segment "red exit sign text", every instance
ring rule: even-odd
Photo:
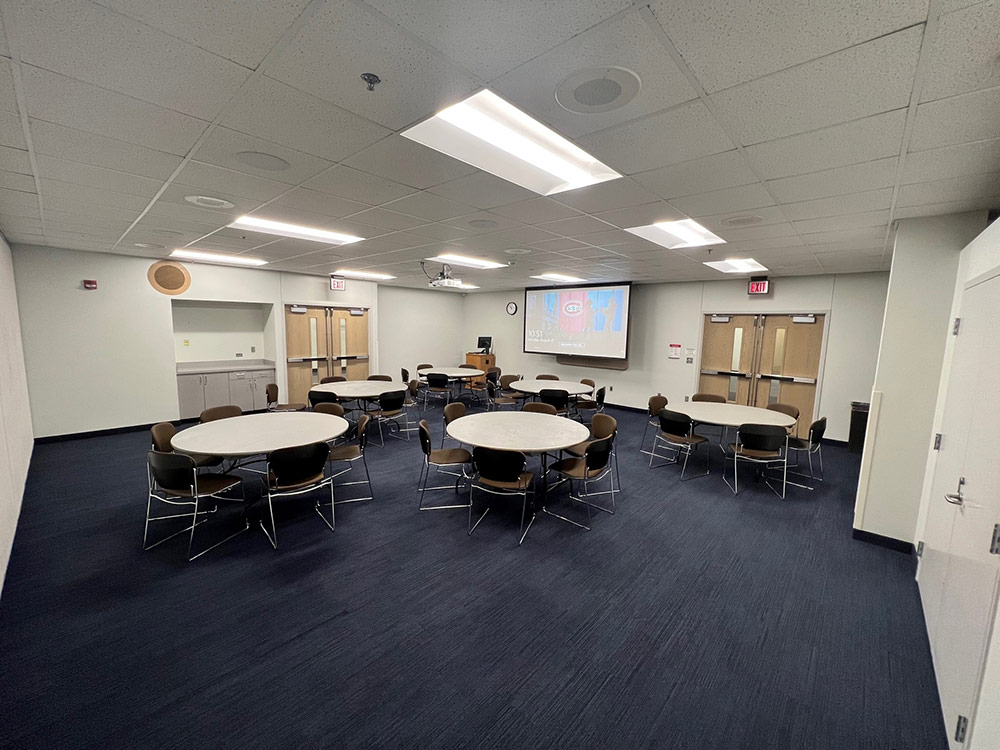
[[[765,279],[766,280],[752,280],[748,282],[748,294],[752,295],[757,294],[767,294],[769,291],[769,281]]]
[[[333,291],[346,291],[346,280],[341,277],[336,277],[330,276],[330,289]]]

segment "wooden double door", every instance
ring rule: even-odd
[[[705,316],[699,391],[724,396],[729,402],[764,408],[776,402],[792,404],[801,410],[795,433],[806,438],[813,416],[822,350],[825,316],[821,314],[797,315],[729,314]]]
[[[290,402],[306,403],[308,391],[324,377],[342,375],[351,380],[364,380],[369,375],[369,316],[368,309],[319,307],[288,305],[285,309],[286,359]]]

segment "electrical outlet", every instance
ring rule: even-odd
[[[255,346],[251,346],[251,353],[255,353],[256,349]]]
[[[687,402],[690,400],[690,397],[686,395],[684,398],[684,401]]]
[[[236,358],[241,358],[243,357],[243,353],[239,352],[235,354]]]

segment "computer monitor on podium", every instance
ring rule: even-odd
[[[478,339],[477,347],[482,353],[486,354],[490,353],[492,345],[492,338],[487,336],[479,336]]]

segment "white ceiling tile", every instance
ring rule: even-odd
[[[53,0],[43,3],[22,3],[18,11],[21,61],[123,93],[206,120],[211,120],[249,76],[248,69],[98,5],[82,0]]]
[[[369,147],[346,160],[345,165],[420,189],[424,189],[472,173],[474,168],[450,157],[398,135],[393,135]]]
[[[587,187],[560,193],[554,198],[558,201],[588,213],[593,213],[652,203],[660,201],[658,196],[629,178],[621,178],[600,183]]]
[[[151,198],[155,195],[162,185],[162,179],[156,179],[49,156],[42,154],[36,154],[36,161],[40,177],[66,182],[85,187],[92,187]]]
[[[268,75],[392,129],[399,129],[472,94],[477,87],[477,81],[438,53],[417,42],[389,20],[365,6],[345,0],[330,0],[311,18],[309,22],[268,64]],[[363,72],[375,72],[383,79],[375,92],[369,92],[359,77]]]
[[[618,127],[585,136],[579,139],[579,145],[593,155],[613,168],[628,174],[648,171],[654,168],[683,162],[732,149],[734,146],[703,103],[695,102]]]
[[[149,207],[148,215],[161,217],[165,219],[177,219],[185,221],[204,223],[217,228],[227,224],[243,213],[237,207],[227,210],[215,210],[200,208],[188,203],[176,203],[161,197]]]
[[[367,204],[300,187],[293,190],[276,199],[271,205],[289,207],[308,211],[334,218],[340,218],[363,211],[369,207]]]
[[[208,213],[203,214],[204,220],[214,221],[213,216],[217,216],[220,223],[224,221],[226,216],[237,216],[251,212],[260,205],[260,201],[235,195],[227,191],[223,192],[218,190],[206,191],[176,182],[172,182],[164,190],[158,198],[159,202],[173,203],[183,208],[194,208]],[[226,200],[234,204],[234,208],[221,210],[202,208],[184,199],[189,196],[202,196]]]
[[[493,212],[527,224],[537,224],[580,215],[580,211],[562,204],[551,198],[539,197],[510,204],[495,208]]]
[[[926,204],[911,206],[897,206],[894,212],[894,219],[900,219],[929,216],[945,215],[975,211],[986,211],[997,208],[1000,201],[995,197],[981,197],[976,199],[953,202]]]
[[[699,223],[717,233],[724,230],[729,231],[733,229],[751,228],[787,222],[787,218],[779,205],[759,207],[743,212],[734,213],[729,211],[720,214],[706,215],[698,215],[694,217]],[[744,224],[738,221],[735,226],[731,226],[731,219],[753,219],[752,223]]]
[[[907,154],[901,184],[922,182],[966,175],[978,174],[1000,170],[1000,139],[952,146]]]
[[[581,247],[583,241],[574,239],[561,237],[528,243],[533,249],[544,251],[563,251]]]
[[[145,209],[149,202],[147,197],[101,189],[93,186],[84,186],[44,178],[40,180],[43,199],[48,207],[52,198],[62,199],[132,210],[136,213]]]
[[[869,227],[812,233],[802,235],[802,239],[809,245],[813,245],[845,243],[861,240],[871,241],[884,239],[886,232],[884,226]]]
[[[569,39],[631,5],[630,0],[506,0],[500,3],[489,0],[464,0],[460,3],[432,4],[415,3],[410,0],[368,0],[370,4],[402,26],[413,31],[431,45],[486,80],[491,80]]]
[[[26,149],[27,145],[20,116],[14,112],[0,110],[0,146],[17,149]]]
[[[413,193],[415,189],[391,180],[341,165],[323,172],[304,183],[304,187],[372,205],[378,205]]]
[[[538,225],[539,228],[552,233],[563,236],[576,237],[596,232],[602,232],[614,227],[607,223],[586,215],[578,216],[545,223]]]
[[[897,205],[902,207],[919,205],[990,200],[995,205],[1000,205],[1000,172],[970,175],[907,185],[900,187]]]
[[[0,58],[0,110],[17,112],[17,104],[12,71],[12,64],[10,60],[5,58]]]
[[[662,201],[657,202],[596,213],[595,216],[619,228],[629,228],[639,226],[645,226],[656,222],[682,220],[688,216],[670,204]],[[634,239],[634,234],[628,236]]]
[[[433,240],[447,241],[458,240],[469,235],[470,231],[466,229],[462,229],[438,222],[434,222],[410,228],[407,231],[413,234],[426,237]]]
[[[728,242],[739,243],[752,242],[756,240],[797,237],[797,231],[790,223],[783,221],[746,227],[733,228],[719,225],[717,221],[710,227],[713,232],[720,236]]]
[[[995,114],[1000,111],[1000,86],[983,91],[975,92],[918,105],[909,147],[911,151],[916,151],[1000,137],[1000,119]]]
[[[32,174],[30,159],[27,151],[4,146],[0,145],[0,169],[25,174]]]
[[[742,211],[755,208],[774,205],[774,201],[760,182],[706,193],[673,199],[672,204],[690,216],[705,215],[711,215],[721,213]]]
[[[632,178],[665,199],[713,191],[756,182],[757,178],[738,150],[732,150],[636,174]]]
[[[820,244],[814,244],[809,246],[812,251],[816,254],[842,253],[848,251],[862,251],[873,252],[877,251],[882,252],[884,245],[884,233],[879,235],[877,240],[864,238],[850,241],[841,241],[836,243]]]
[[[922,37],[922,27],[914,27],[742,85],[713,95],[712,99],[735,129],[743,144],[749,145],[821,128],[908,106]]]
[[[243,0],[225,5],[224,11],[214,3],[203,0],[175,0],[149,3],[144,0],[95,0],[103,5],[155,28],[249,68],[256,68],[273,45],[308,5],[308,0]]]
[[[869,227],[885,227],[889,221],[889,212],[888,209],[868,212],[795,221],[791,223],[802,236],[817,233]]]
[[[476,208],[463,203],[456,202],[429,192],[424,191],[415,193],[387,204],[384,207],[392,211],[402,213],[421,218],[428,221],[441,221],[477,212]]]
[[[32,192],[27,192],[0,188],[0,207],[5,211],[10,211],[18,207],[37,208],[38,202],[38,196]]]
[[[860,3],[849,0],[824,0],[820,3],[797,0],[772,0],[766,3],[736,2],[729,0],[655,0],[651,5],[654,14],[706,90],[716,91],[799,64],[924,21],[927,15],[928,0],[893,0]]]
[[[181,157],[160,151],[156,151],[102,136],[38,120],[31,120],[29,124],[35,153],[83,163],[152,178],[166,179],[181,162]]]
[[[770,237],[755,239],[743,239],[729,244],[743,251],[750,252],[761,250],[769,250],[799,247],[804,246],[805,243],[797,236],[784,236],[780,237]]]
[[[768,183],[770,190],[777,200],[784,203],[810,200],[887,187],[894,185],[898,157],[889,157],[882,159],[773,180]]]
[[[813,172],[898,155],[901,145],[907,110],[901,109],[855,121],[748,147],[745,152],[763,178],[772,179]]]
[[[533,197],[535,193],[487,172],[477,171],[472,174],[431,187],[430,192],[483,209],[488,209]]]
[[[892,188],[885,188],[811,200],[784,204],[782,210],[789,220],[795,221],[871,211],[890,208],[893,192]]]
[[[7,46],[6,34],[3,27],[2,18],[0,18],[0,57],[10,57],[10,51],[8,45]]]
[[[0,170],[0,187],[27,192],[35,192],[35,180],[33,176],[14,172]]]
[[[220,123],[226,127],[333,161],[339,161],[391,134],[389,130],[321,99],[265,76],[260,76],[239,92]]]
[[[186,185],[204,191],[198,194],[216,194],[212,191],[222,191],[228,194],[254,199],[262,202],[270,200],[291,188],[288,184],[196,161],[188,161],[175,179],[173,183]]]
[[[1000,85],[1000,59],[997,54],[997,32],[1000,21],[1000,0],[990,0],[941,16],[933,39],[921,93],[922,102]]]
[[[24,65],[22,72],[27,112],[31,117],[177,155],[185,156],[208,125],[205,121],[97,86],[31,66]]]
[[[332,165],[329,161],[249,135],[218,126],[195,152],[194,157],[199,161],[269,179],[296,184],[313,176]],[[280,171],[260,169],[246,164],[238,160],[236,154],[247,151],[264,153],[279,157],[289,163],[289,167]]]
[[[473,236],[516,228],[520,228],[523,224],[511,218],[494,212],[481,211],[476,213],[447,220],[447,224],[469,230]],[[475,226],[481,222],[492,222],[491,226]]]
[[[697,98],[697,93],[687,81],[640,12],[636,11],[590,29],[532,60],[493,82],[492,89],[535,117],[570,137],[575,137],[623,123]],[[580,114],[564,109],[552,95],[568,76],[588,68],[605,69],[612,67],[624,68],[635,73],[641,81],[641,88],[633,100],[622,107],[608,112]]]
[[[426,221],[416,217],[394,212],[394,211],[378,208],[372,208],[350,217],[354,220],[385,229],[394,230],[402,230],[422,225]]]

